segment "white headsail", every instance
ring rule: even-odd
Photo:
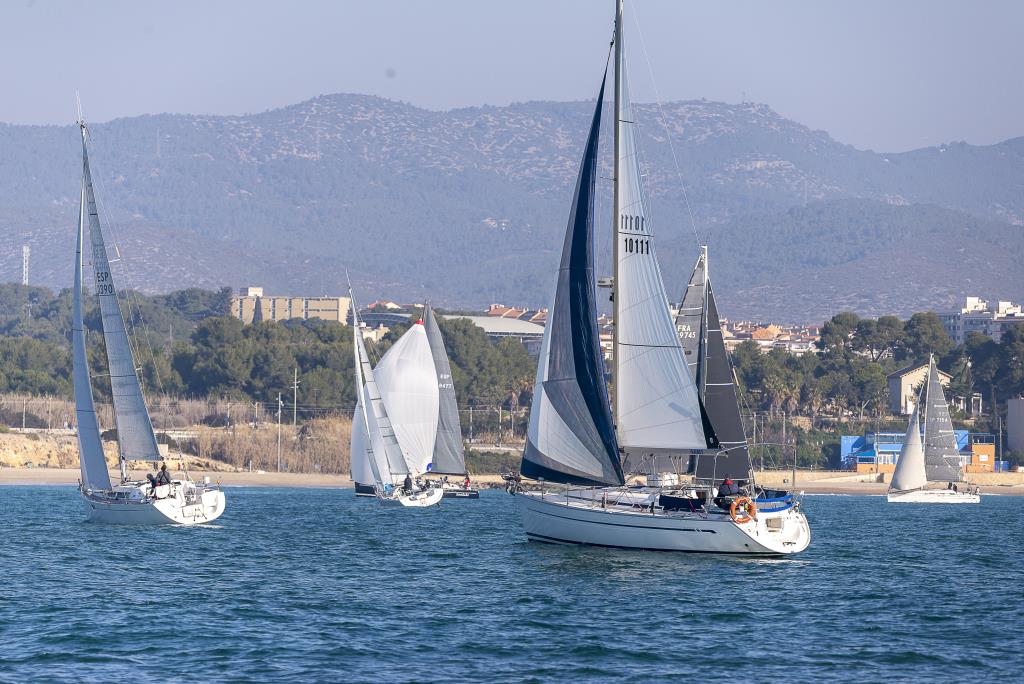
[[[72,308],[73,379],[76,411],[77,435],[82,483],[90,489],[109,490],[111,486],[100,436],[88,366],[82,310],[82,276],[83,260],[82,256],[85,214],[85,187],[83,181],[77,237]]]
[[[616,21],[617,95],[615,220],[616,256],[614,285],[615,333],[614,406],[619,445],[624,451],[662,452],[706,448],[707,444],[697,390],[688,368],[676,329],[668,308],[668,300],[655,252],[651,222],[642,187],[635,133],[636,126],[629,98],[622,41],[621,4]]]
[[[87,146],[87,128],[81,123],[83,147],[83,173],[87,214],[89,223],[91,258],[95,275],[96,294],[99,300],[119,448],[123,460],[160,460],[160,455],[150,417],[144,399],[127,333],[108,260],[91,177]]]
[[[925,486],[928,480],[925,467],[925,459],[920,432],[919,409],[915,408],[906,433],[890,486],[891,491],[905,491],[919,489]]]
[[[930,357],[927,384],[925,389],[924,440],[924,453],[926,470],[929,481],[956,481],[961,479],[960,457],[955,434],[934,357]]]
[[[353,335],[357,380],[357,388],[361,394],[361,401],[357,407],[362,413],[362,417],[369,440],[369,448],[362,453],[368,458],[368,464],[377,485],[399,483],[411,471],[402,454],[384,402],[380,394],[359,327],[358,316],[353,303]],[[359,454],[353,453],[350,458],[355,459]]]
[[[439,388],[433,357],[423,322],[417,320],[381,358],[373,372],[404,458],[413,474],[425,473],[433,457],[438,424],[439,406]]]

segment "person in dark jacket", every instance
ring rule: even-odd
[[[403,488],[407,495],[411,495],[413,492],[413,482],[411,476],[411,474],[407,474],[404,481]]]
[[[739,494],[740,490],[737,484],[727,476],[723,481],[721,486],[719,488],[719,496],[734,496]]]
[[[161,467],[156,479],[158,485],[167,485],[171,484],[171,479],[168,471],[166,463],[162,463]]]

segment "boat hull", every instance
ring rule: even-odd
[[[887,495],[887,502],[892,503],[933,503],[956,504],[980,504],[980,495],[964,492],[958,492],[946,489],[936,489],[934,490],[917,490],[902,492],[892,492]]]
[[[175,524],[188,526],[212,522],[222,515],[226,506],[225,494],[219,489],[208,489],[196,492],[195,497],[188,500],[176,490],[173,495],[160,498],[141,496],[133,498],[114,499],[98,493],[83,492],[82,496],[87,512],[89,522],[122,525],[152,525]]]
[[[356,482],[354,483],[355,489],[355,495],[361,497],[376,497],[376,492],[374,484],[361,484]]]
[[[378,497],[382,504],[393,506],[399,506],[407,508],[424,508],[434,506],[439,504],[443,498],[443,491],[439,488],[432,488],[423,491],[419,491],[409,495],[399,494],[391,496],[384,496]]]
[[[532,492],[518,492],[516,497],[527,537],[532,541],[566,544],[577,544],[626,549],[706,553],[778,556],[798,553],[808,547],[811,537],[806,518],[797,506],[778,512],[759,512],[755,520],[738,524],[726,513],[707,514],[650,512],[639,507],[603,506],[599,499],[570,497]]]
[[[451,488],[445,488],[443,491],[443,498],[448,499],[478,499],[480,495],[479,490],[475,489]]]

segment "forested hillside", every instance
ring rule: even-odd
[[[94,174],[110,226],[108,237],[123,258],[114,267],[123,285],[154,293],[191,285],[212,288],[255,283],[279,294],[338,294],[347,268],[367,296],[409,300],[430,297],[441,305],[474,307],[498,301],[545,305],[591,104],[538,102],[434,112],[370,96],[332,95],[256,115],[219,117],[180,115],[145,116],[92,125]],[[812,322],[838,309],[837,301],[867,313],[897,313],[948,306],[962,294],[1024,298],[1020,253],[1024,239],[1024,137],[984,148],[957,143],[898,155],[856,150],[780,116],[765,105],[696,101],[637,107],[657,242],[671,292],[679,292],[697,248],[682,190],[686,189],[698,235],[710,237],[722,311],[730,316]],[[22,242],[32,246],[32,282],[58,287],[69,286],[80,177],[80,146],[76,127],[0,125],[0,227],[9,243],[0,253],[0,280],[20,279]],[[599,217],[609,216],[610,144],[604,144]],[[606,256],[608,239],[603,232],[598,243]]]

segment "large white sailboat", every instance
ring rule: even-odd
[[[593,261],[593,215],[599,131],[607,72],[602,82],[577,181],[538,366],[521,476],[541,483],[540,491],[528,490],[511,481],[509,488],[516,495],[528,538],[536,541],[636,549],[767,555],[791,554],[804,550],[811,540],[806,518],[792,498],[759,510],[750,490],[746,496],[717,496],[713,486],[671,493],[652,487],[626,488],[623,463],[702,452],[712,455],[698,461],[713,464],[726,461],[730,452],[721,446],[702,404],[672,319],[654,248],[653,232],[641,185],[635,130],[625,77],[621,0],[617,0],[614,43],[615,157],[613,217],[615,270],[611,285],[614,308],[614,394],[610,406],[597,330]]]
[[[90,521],[121,524],[194,524],[214,521],[224,512],[225,496],[219,488],[205,483],[196,483],[185,477],[155,486],[148,482],[129,481],[127,461],[160,461],[161,457],[137,373],[137,366],[129,341],[108,259],[94,192],[88,156],[88,132],[84,122],[79,121],[83,145],[83,173],[80,214],[77,238],[73,298],[72,344],[73,350],[73,373],[81,473],[80,493],[85,503]],[[107,359],[118,443],[121,477],[121,483],[112,486],[104,458],[87,360],[82,308],[83,243],[86,221],[89,227],[89,244]]]
[[[963,482],[963,473],[954,431],[934,358],[930,356],[927,380],[921,391],[923,399],[916,404],[906,433],[887,496],[889,503],[980,503],[979,491]],[[920,411],[924,407],[923,423],[923,438]]]
[[[379,364],[388,375],[387,383],[380,383],[368,355],[360,328],[357,307],[352,298],[353,340],[358,397],[354,416],[350,448],[350,469],[359,494],[365,494],[367,485],[373,486],[372,495],[383,503],[414,507],[426,507],[439,504],[444,492],[438,487],[421,487],[417,483],[425,472],[433,453],[437,418],[438,390],[432,359],[421,320],[415,325],[392,347]],[[392,413],[401,418],[401,422],[392,421]]]

